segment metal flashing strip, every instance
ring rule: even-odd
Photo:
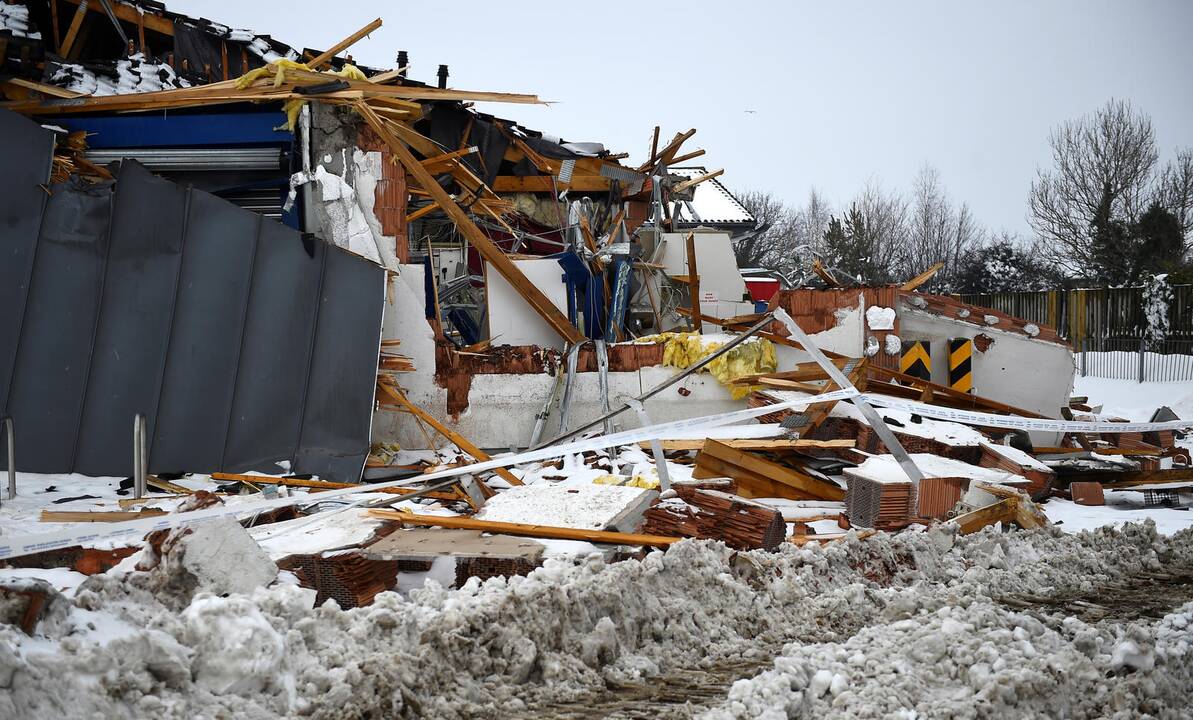
[[[1126,422],[1054,420],[977,412],[931,405],[882,395],[862,394],[861,398],[873,405],[914,413],[929,418],[966,424],[1020,430],[1071,433],[1115,433],[1148,432],[1193,428],[1193,419],[1159,422]]]

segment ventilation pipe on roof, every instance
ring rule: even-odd
[[[441,89],[446,89],[448,76],[449,76],[448,65],[444,64],[440,64],[438,71],[438,87]]]
[[[399,50],[396,61],[396,66],[399,71],[399,75],[403,77],[407,77],[408,59],[408,52],[405,50]]]

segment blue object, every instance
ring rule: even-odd
[[[88,146],[92,148],[165,147],[289,144],[295,140],[292,132],[273,128],[284,127],[287,121],[285,114],[280,112],[177,114],[163,112],[96,116],[91,117],[63,116],[54,118],[53,123],[71,131],[85,130],[88,134]]]
[[[568,288],[568,306],[569,320],[579,328],[577,309],[583,313],[585,334],[590,338],[602,338],[605,333],[605,301],[603,284],[589,269],[588,265],[579,255],[571,250],[549,256],[558,262],[565,272],[564,280]],[[583,306],[579,307],[581,293],[584,297]]]

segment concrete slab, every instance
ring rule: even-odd
[[[483,535],[480,531],[440,528],[412,528],[404,530],[398,530],[364,549],[363,553],[367,558],[381,560],[430,559],[447,556],[460,557],[484,557],[506,559],[523,559],[536,563],[541,557],[545,549],[542,544],[530,539],[501,535]]]

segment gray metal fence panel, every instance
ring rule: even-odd
[[[381,266],[208,195],[158,178],[130,160],[123,163],[115,184],[42,188],[52,148],[40,126],[6,111],[0,111],[0,152],[15,162],[0,179],[0,219],[13,231],[0,233],[0,284],[5,310],[0,316],[0,337],[13,339],[0,349],[0,387],[5,388],[0,414],[14,417],[17,467],[22,471],[127,476],[133,471],[133,416],[143,413],[148,426],[150,472],[279,471],[278,462],[290,460],[293,470],[337,480],[359,480],[368,451],[385,291],[385,271]]]

